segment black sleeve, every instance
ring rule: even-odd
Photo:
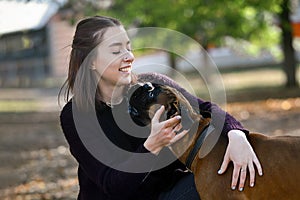
[[[86,174],[90,180],[92,180],[97,186],[103,190],[105,194],[109,197],[124,199],[128,199],[140,186],[147,173],[129,173],[116,170],[109,167],[105,165],[96,159],[87,149],[80,138],[78,134],[74,123],[72,111],[72,103],[68,102],[64,107],[62,111],[60,116],[61,126],[66,138],[70,148],[71,153],[75,158],[78,162],[80,166]],[[120,164],[125,166],[134,163],[140,163],[144,161],[138,160],[134,157],[132,157]],[[142,145],[135,151],[138,153],[145,153],[150,152]],[[153,155],[150,159],[156,160],[157,156]],[[124,187],[125,182],[130,187]]]

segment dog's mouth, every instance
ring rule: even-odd
[[[161,117],[161,121],[169,119],[182,114],[181,113],[181,112],[176,109],[173,108],[173,104],[171,103],[167,105],[164,105],[165,107],[165,114]],[[162,106],[162,104],[157,104],[159,103],[155,104],[151,106],[150,107],[148,112],[149,114],[149,118],[153,119],[154,115],[158,109]]]
[[[167,119],[173,118],[174,117],[178,115],[181,115],[179,102],[177,101],[173,101],[169,103],[168,104],[166,107]]]
[[[176,95],[172,91],[168,90],[163,86],[159,84],[152,83],[146,82],[148,83],[134,85],[130,88],[128,93],[129,97],[129,112],[134,122],[139,125],[144,126],[150,124],[152,118],[161,105],[165,105],[165,115],[160,120],[166,120],[181,114],[180,104]]]

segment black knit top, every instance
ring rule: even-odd
[[[79,190],[78,200],[135,200],[157,199],[159,194],[173,185],[178,179],[186,174],[184,165],[179,162],[166,147],[157,155],[152,154],[145,148],[143,144],[150,132],[150,128],[137,129],[128,118],[128,112],[126,108],[127,103],[125,98],[122,103],[111,108],[103,103],[96,104],[95,109],[95,116],[89,114],[85,116],[86,113],[78,113],[73,104],[72,100],[67,103],[61,112],[60,120],[62,129],[69,145],[71,153],[75,158],[79,165],[78,170]],[[208,111],[218,113],[216,118],[212,123],[219,127],[218,116],[225,116],[225,120],[222,124],[221,129],[222,134],[226,135],[229,130],[235,129],[239,129],[247,133],[239,122],[231,116],[223,111],[216,105],[202,100],[191,95],[173,81],[167,77],[159,74],[143,74],[138,77],[143,81],[154,81],[168,85],[177,88],[190,101],[193,106],[197,105],[202,111]],[[107,145],[107,141],[102,139],[104,134],[113,145]],[[80,128],[77,124],[82,118],[85,122]],[[166,165],[162,164],[163,168],[156,167],[165,162],[167,157],[169,160]],[[118,154],[118,150],[129,152],[129,154]],[[98,124],[96,125],[92,123],[94,117]],[[142,158],[137,155],[146,154],[147,156]],[[115,151],[114,145],[120,148]],[[100,125],[100,129],[94,128]],[[91,120],[87,118],[92,116]],[[127,128],[124,129],[124,123]],[[134,134],[128,134],[129,132]]]

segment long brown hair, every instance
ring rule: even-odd
[[[107,28],[117,26],[123,26],[119,20],[110,17],[102,16],[94,16],[82,20],[77,24],[75,34],[73,38],[72,47],[69,64],[68,74],[67,79],[64,83],[60,90],[59,94],[59,98],[64,87],[65,88],[64,95],[64,100],[67,102],[70,98],[70,94],[73,94],[77,106],[81,108],[87,108],[85,107],[95,103],[95,93],[97,89],[98,80],[95,73],[91,68],[92,62],[96,55],[96,47],[102,42],[104,33],[106,32]]]

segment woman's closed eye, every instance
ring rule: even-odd
[[[117,55],[121,53],[121,51],[119,50],[117,51],[113,51],[112,54]],[[133,49],[129,48],[125,50],[128,52],[132,52],[132,50]]]
[[[112,54],[116,55],[121,53],[121,51],[113,51]]]

